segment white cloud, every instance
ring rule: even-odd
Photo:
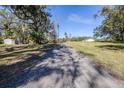
[[[72,14],[68,16],[68,20],[72,22],[85,24],[93,24],[93,19],[89,18],[84,18],[81,16],[76,14]]]

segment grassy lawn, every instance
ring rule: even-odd
[[[0,47],[0,65],[9,65],[17,62],[18,61],[30,56],[31,54],[36,53],[34,54],[38,53],[38,50],[39,46],[27,45],[12,45],[6,46],[8,45],[3,45],[1,46]]]
[[[74,48],[78,51],[90,57],[97,63],[101,65],[109,70],[119,77],[119,78],[124,79],[124,43],[118,43],[102,42],[87,42],[81,41],[79,42],[68,42],[64,43]]]
[[[47,44],[46,46],[38,45],[0,45],[0,65],[8,65],[13,64],[19,61],[21,61],[32,56],[33,55],[37,55],[45,50],[47,50],[47,49],[52,47],[54,44]]]

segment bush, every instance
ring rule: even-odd
[[[93,37],[73,37],[69,40],[72,41],[80,41],[85,40]]]

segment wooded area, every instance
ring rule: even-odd
[[[49,13],[48,12],[47,6],[43,6],[37,5],[38,6],[26,5],[20,5],[18,6],[0,6],[1,10],[0,8],[0,42],[2,43],[3,40],[9,38],[9,39],[13,39],[15,40],[17,44],[24,44],[35,43],[39,44],[46,43],[50,40],[54,41],[55,43],[56,35],[57,37],[56,32],[55,23],[50,20],[50,18],[51,14]]]

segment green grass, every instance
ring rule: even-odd
[[[1,48],[0,53],[0,65],[9,65],[17,62],[17,61],[30,56],[30,54],[37,53],[38,51],[38,46],[31,47],[33,46],[29,45],[12,45],[10,46],[11,45],[8,46],[0,47]],[[9,52],[8,50],[9,48]]]
[[[35,54],[36,55],[38,55],[38,53],[41,53],[46,50],[54,46],[54,44],[49,44],[45,45],[44,46],[42,45],[4,45],[0,46],[0,65],[8,65],[13,64],[17,62],[25,59],[30,57]]]
[[[120,43],[104,42],[87,42],[82,41],[78,42],[68,42],[64,43],[72,47],[78,51],[88,56],[93,59],[96,63],[101,65],[109,70],[116,75],[122,79],[124,79],[124,43]]]

